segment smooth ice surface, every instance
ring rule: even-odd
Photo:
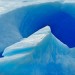
[[[25,75],[74,75],[75,73],[75,62],[74,64],[75,60],[74,49],[75,48],[71,49],[67,46],[64,44],[53,35],[50,31],[51,31],[49,27],[49,26],[46,27],[36,32],[27,38],[26,38],[21,41],[10,46],[5,49],[3,55],[5,56],[2,58],[0,58],[0,74],[5,75],[22,75],[20,74]]]

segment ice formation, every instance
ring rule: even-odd
[[[75,31],[75,3],[68,3],[71,1],[68,1],[56,2],[49,1],[47,2],[43,0],[41,1],[26,2],[12,3],[10,2],[5,5],[5,2],[4,4],[4,8],[1,4],[0,11],[0,53],[1,53],[3,57],[1,58],[0,59],[0,75],[75,75],[75,48],[69,48],[71,47],[75,47],[75,35],[74,37]],[[50,25],[48,26],[45,25]],[[51,26],[51,30],[50,28]],[[61,40],[58,40],[59,39]]]
[[[59,39],[70,47],[74,47],[75,45],[75,36],[73,35],[75,32],[75,17],[74,12],[75,14],[74,8],[75,10],[75,5],[70,3],[53,2],[45,2],[47,1],[43,2],[42,1],[40,2],[28,2],[24,3],[26,2],[13,3],[9,2],[9,5],[7,2],[5,6],[5,2],[4,4],[4,7],[2,7],[3,5],[0,5],[2,10],[1,10],[2,12],[0,14],[0,30],[1,34],[0,39],[1,43],[0,41],[0,53],[3,52],[4,49],[9,46],[19,41],[23,38],[27,37],[39,29],[47,25],[49,25],[51,27],[52,31],[53,34]],[[45,8],[45,12],[44,10]],[[71,11],[73,12],[70,12]]]
[[[50,29],[49,26],[47,26],[42,29],[36,32],[27,38],[24,39],[19,42],[12,45],[8,47],[4,50],[3,55],[5,57],[1,58],[0,59],[0,74],[5,75],[22,75],[20,74],[25,75],[74,75],[75,73],[75,68],[74,70],[75,64],[75,58],[73,54],[74,53],[75,53],[72,49],[72,52],[68,46],[64,44],[59,40],[52,34]]]

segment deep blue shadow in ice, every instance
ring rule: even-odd
[[[43,14],[45,13],[41,11],[43,10],[39,11],[39,13],[42,12],[42,15],[38,14],[36,14],[36,11],[32,13],[31,14],[31,18],[30,16],[27,22],[26,20],[28,19],[24,19],[21,27],[21,33],[23,37],[27,37],[33,33],[34,32],[43,27],[47,25],[51,25],[50,26],[52,30],[52,33],[59,39],[64,43],[68,45],[70,47],[75,47],[75,34],[74,36],[75,32],[75,18],[74,18],[68,14],[64,12],[61,11],[56,13],[55,14],[51,16],[50,14],[50,10],[49,13]],[[27,26],[27,27],[26,29],[26,25],[31,25],[30,26],[31,29],[29,29],[29,26]],[[24,32],[28,29],[30,30],[27,32]],[[47,10],[46,12],[48,12]]]
[[[0,58],[3,57],[2,54],[4,52],[0,52]]]
[[[75,34],[74,36],[75,32],[75,18],[74,18],[68,14],[63,12],[61,12],[57,13],[56,15],[54,15],[49,24],[51,26],[53,34],[64,43],[68,45],[70,47],[75,47]]]

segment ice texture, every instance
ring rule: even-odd
[[[20,3],[14,2],[2,2],[5,4],[0,4],[0,52],[3,57],[1,58],[0,59],[0,75],[75,75],[75,48],[72,47],[75,47],[75,35],[74,37],[75,31],[75,3],[69,3],[71,2],[67,0],[63,2],[57,2],[59,1],[52,2],[52,0],[51,0],[47,2],[42,0],[43,1],[37,0],[39,1],[27,2],[18,2]],[[47,25],[49,26],[46,26]],[[71,47],[73,48],[70,48]]]
[[[71,49],[66,45],[64,44],[59,40],[51,33],[51,28],[50,30],[49,26],[47,26],[42,29],[36,32],[27,38],[24,38],[23,40],[8,47],[4,50],[3,55],[5,57],[1,58],[0,59],[0,74],[5,75],[74,75],[75,73],[75,62],[74,64],[75,60],[74,49],[75,48]]]
[[[16,53],[20,53],[23,52],[23,54],[25,50],[25,52],[32,51],[42,40],[43,42],[43,40],[50,32],[50,28],[48,26],[46,27],[42,29],[41,29],[33,34],[27,38],[25,38],[21,41],[10,46],[5,49],[3,53],[3,56],[9,56],[14,54],[15,56]]]
[[[0,53],[2,53],[6,47],[7,47],[21,40],[23,39],[21,38],[25,38],[29,36],[33,33],[45,26],[48,25],[51,27],[52,31],[53,34],[59,39],[70,47],[75,47],[75,35],[74,37],[75,31],[75,16],[74,12],[75,14],[74,8],[75,10],[75,3],[67,3],[63,2],[65,3],[59,2],[45,2],[47,1],[43,2],[39,2],[33,1],[35,2],[21,2],[17,3],[9,2],[10,3],[5,2],[4,5],[4,7],[2,7],[3,5],[0,5],[1,6],[0,8],[2,12],[0,14],[0,36],[1,34],[0,39]],[[45,8],[45,12],[44,10]]]

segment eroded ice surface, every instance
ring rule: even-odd
[[[21,41],[10,46],[5,49],[3,53],[4,57],[2,58],[0,58],[0,74],[5,75],[74,75],[75,73],[75,62],[74,64],[75,60],[74,49],[75,48],[71,49],[66,45],[61,42],[52,34],[50,29],[49,26],[47,26],[42,29],[36,32],[27,38],[26,38]]]

